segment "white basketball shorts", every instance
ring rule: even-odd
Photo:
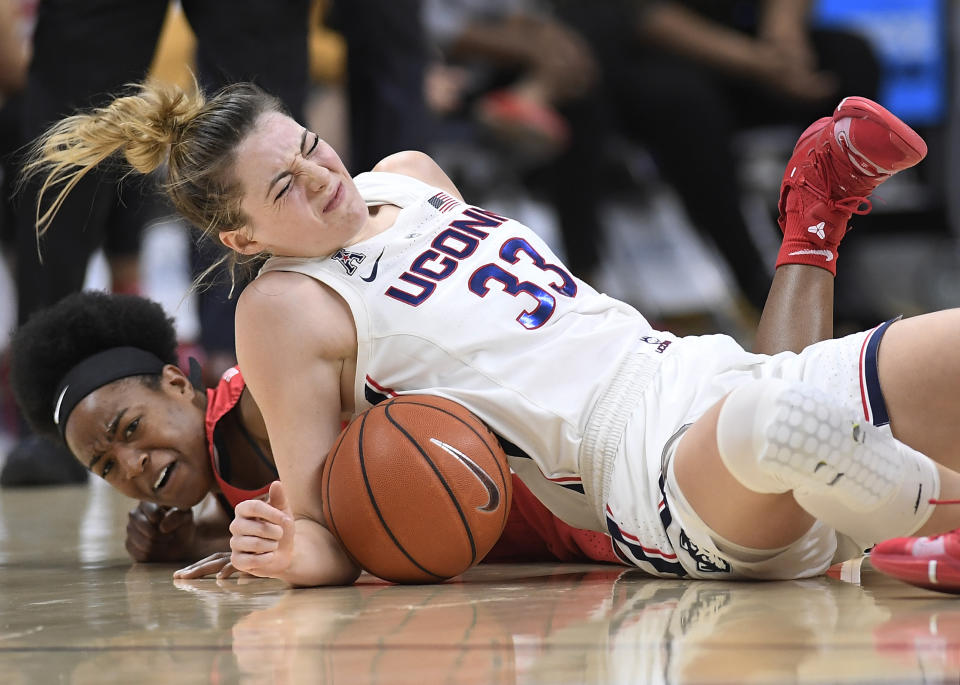
[[[882,336],[892,320],[871,330],[814,344],[798,354],[786,352],[771,356],[748,353],[727,335],[685,337],[674,344],[629,420],[613,468],[610,492],[605,507],[607,529],[622,560],[658,576],[709,579],[789,579],[821,575],[833,563],[863,551],[861,545],[818,521],[803,537],[780,551],[749,550],[725,541],[705,524],[687,503],[674,478],[671,457],[688,426],[740,384],[761,378],[774,377],[811,384],[829,393],[839,403],[853,407],[876,426],[886,426],[889,422],[877,374],[877,353]]]

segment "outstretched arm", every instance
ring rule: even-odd
[[[805,38],[808,24],[804,19],[807,10],[807,0],[769,0],[761,21],[761,37],[755,37],[717,22],[678,2],[659,2],[640,13],[638,30],[641,37],[653,44],[741,79],[747,80],[795,98],[816,99],[831,96],[837,87],[834,77],[818,71]]]

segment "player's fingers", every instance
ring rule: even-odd
[[[230,552],[219,552],[178,570],[174,572],[173,577],[183,579],[198,578],[206,576],[217,572],[230,562]]]
[[[243,553],[262,554],[275,551],[277,548],[277,541],[254,536],[235,536],[231,536],[230,545],[234,553]]]
[[[143,516],[136,516],[132,515],[128,518],[127,529],[127,536],[136,535],[148,540],[156,537],[160,534],[158,529],[155,525],[151,523]]]
[[[285,543],[292,546],[295,535],[295,522],[292,516],[284,519],[281,525],[282,529],[282,535],[277,539],[281,544]]]
[[[265,570],[270,568],[275,556],[272,552],[260,554],[254,554],[243,552],[234,552],[231,556],[231,564],[235,570],[262,577],[270,574]]]
[[[174,531],[186,524],[190,523],[193,519],[192,511],[174,508],[169,510],[163,517],[158,526],[161,533],[169,533]]]
[[[137,520],[147,522],[148,518],[147,514],[144,510],[142,505],[146,503],[141,503],[136,507],[135,507],[128,512],[128,520],[132,521]]]
[[[163,541],[166,537],[157,530],[157,528],[143,521],[130,521],[127,526],[126,533],[127,540],[135,542],[138,546],[146,548]]]
[[[128,537],[125,542],[125,547],[130,557],[136,561],[141,562],[149,561],[149,547],[143,544],[143,542],[137,539]]]
[[[282,524],[280,525],[259,519],[235,518],[228,528],[233,536],[250,536],[259,537],[270,540],[279,540],[284,534],[286,530]]]
[[[282,482],[278,480],[272,482],[269,491],[268,500],[270,505],[282,511],[289,516],[290,514],[290,507]]]
[[[148,521],[154,525],[157,525],[166,512],[168,508],[151,502],[141,501],[138,505],[135,511],[140,511]]]
[[[237,505],[236,510],[236,520],[243,518],[253,519],[258,518],[280,525],[284,518],[290,516],[283,511],[262,500],[247,500]]]
[[[290,519],[286,521],[282,524],[283,532],[283,538],[280,539],[285,538],[292,541],[295,533],[295,525],[294,520]]]
[[[232,562],[229,562],[218,572],[216,577],[218,581],[226,579],[230,577],[235,574],[241,575],[247,575],[240,571],[234,566]]]

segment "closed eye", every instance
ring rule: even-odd
[[[318,146],[319,142],[319,135],[314,134],[314,139],[313,143],[308,151],[304,155],[305,157],[308,156],[314,152]]]
[[[282,198],[292,186],[293,178],[291,174],[284,186],[274,198],[275,202]],[[314,139],[310,149],[302,153],[302,157],[308,157],[315,151],[319,144],[319,134],[314,133]],[[304,136],[306,136],[306,132],[304,132]]]
[[[292,184],[292,176],[287,181],[287,182],[275,198],[275,201],[281,199],[284,194],[288,191]]]
[[[124,437],[127,439],[131,438],[137,429],[140,421],[140,417],[138,417],[129,423],[124,431]]]

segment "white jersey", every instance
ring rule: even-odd
[[[428,393],[446,397],[465,405],[506,441],[511,467],[546,506],[572,526],[607,531],[599,484],[613,468],[600,457],[606,451],[611,462],[628,412],[609,407],[590,420],[613,382],[643,384],[675,338],[654,330],[636,309],[604,295],[571,275],[534,231],[515,221],[461,202],[440,189],[403,175],[372,172],[359,175],[355,181],[367,205],[393,204],[402,208],[394,225],[382,233],[323,258],[270,258],[261,271],[296,271],[312,277],[334,289],[348,304],[356,325],[358,342],[355,399],[357,413],[396,393]]]

